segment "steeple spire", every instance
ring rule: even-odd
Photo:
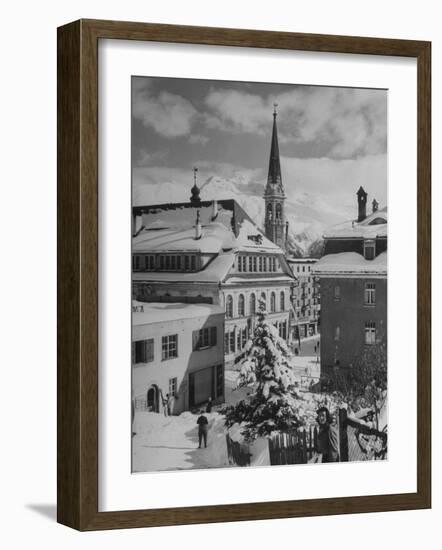
[[[284,191],[282,183],[279,149],[276,118],[277,118],[277,108],[278,104],[274,102],[273,122],[273,126],[271,144],[267,185],[265,193],[268,194],[272,194],[276,193],[284,196]]]
[[[193,169],[194,175],[194,184],[192,188],[191,189],[191,194],[190,201],[193,206],[197,206],[200,205],[201,201],[200,196],[200,190],[198,186],[197,185],[197,174],[198,168],[194,167]]]
[[[277,116],[277,105],[275,102],[273,114],[273,124],[269,165],[267,184],[264,192],[265,208],[265,233],[268,238],[283,249],[285,250],[288,230],[285,224],[285,211],[284,207],[285,195],[282,181],[276,120]]]

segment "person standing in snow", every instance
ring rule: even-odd
[[[206,408],[206,413],[211,413],[212,407],[213,406],[212,399],[213,398],[209,397],[208,402]]]
[[[201,444],[203,440],[204,442],[204,446],[207,447],[208,424],[208,420],[206,416],[204,416],[204,411],[200,409],[200,415],[197,420],[198,430],[199,447],[197,448],[201,448]]]
[[[322,457],[322,463],[339,462],[339,441],[337,428],[333,424],[333,419],[327,407],[320,407],[317,412],[317,422],[319,426],[317,441],[317,453]]]

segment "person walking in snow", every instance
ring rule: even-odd
[[[201,444],[203,440],[204,442],[204,446],[207,447],[208,424],[208,420],[206,416],[204,416],[204,411],[200,409],[200,415],[197,420],[198,429],[198,433],[199,447],[197,448],[201,448]]]

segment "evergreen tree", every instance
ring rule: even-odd
[[[257,322],[252,339],[247,342],[241,365],[237,387],[254,384],[254,390],[248,400],[243,400],[233,406],[226,407],[223,412],[226,416],[226,425],[229,427],[236,423],[244,423],[242,432],[246,440],[252,440],[259,436],[269,436],[273,431],[287,432],[296,428],[302,424],[298,411],[298,400],[295,391],[294,373],[289,361],[290,353],[284,340],[279,336],[278,329],[266,320],[265,302],[260,300]]]

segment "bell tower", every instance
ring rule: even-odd
[[[277,104],[274,104],[272,138],[269,165],[268,177],[264,195],[265,205],[265,236],[284,250],[286,246],[286,235],[284,203],[286,197],[284,191],[282,182],[278,141],[276,120],[277,116]]]

